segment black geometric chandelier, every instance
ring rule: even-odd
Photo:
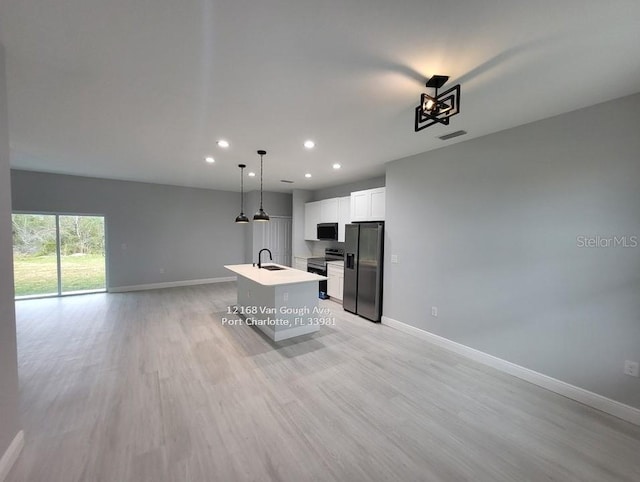
[[[446,83],[449,78],[448,76],[435,75],[426,81],[426,87],[434,88],[434,94],[430,95],[425,93],[421,94],[421,100],[420,105],[415,108],[415,132],[419,131],[438,123],[445,125],[449,125],[449,119],[460,112],[460,85],[458,84],[451,88],[439,94],[438,90]]]

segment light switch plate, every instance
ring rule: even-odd
[[[394,263],[398,263],[398,255],[393,254],[392,256],[391,254],[391,262]]]

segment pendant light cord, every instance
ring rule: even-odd
[[[260,181],[261,179],[260,192],[261,197],[260,204],[260,210],[263,210],[263,156],[262,154],[260,155],[261,159],[261,176]]]
[[[244,204],[243,185],[243,178],[244,178],[243,174],[244,168],[241,168],[241,214],[244,214]]]

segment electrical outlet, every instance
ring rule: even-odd
[[[159,271],[162,275],[163,274],[165,273],[165,268],[160,268]]]
[[[283,293],[283,301],[288,301],[288,292],[284,292],[286,293]]]
[[[398,255],[392,254],[391,257],[391,263],[398,263]]]
[[[624,366],[624,374],[630,376],[635,377],[639,377],[640,375],[640,366],[639,362],[629,361],[631,360],[626,360]]]
[[[437,317],[438,315],[438,308],[434,306],[434,307],[431,308],[431,314],[433,317]]]

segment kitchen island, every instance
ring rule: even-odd
[[[327,279],[326,277],[273,263],[268,263],[259,268],[250,264],[228,265],[224,267],[237,275],[237,307],[230,309],[229,317],[242,318],[246,323],[254,325],[274,341],[278,341],[318,331],[321,325],[326,323],[327,315],[318,306],[318,282]]]

